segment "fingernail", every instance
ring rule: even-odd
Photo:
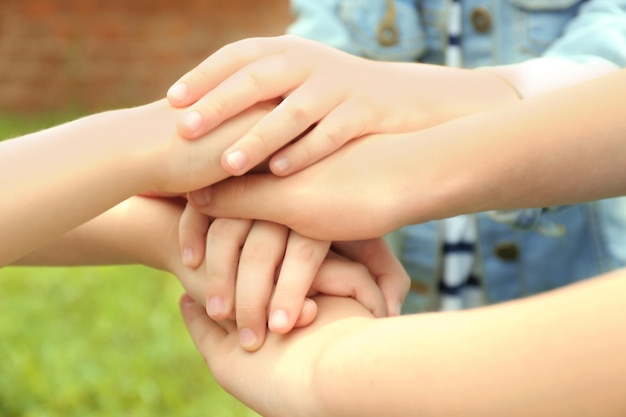
[[[180,102],[184,101],[187,97],[189,92],[187,85],[184,83],[180,82],[173,85],[168,89],[167,94],[168,97],[173,99],[176,101]]]
[[[196,111],[190,111],[182,116],[182,122],[191,132],[195,132],[199,130],[201,126],[202,122],[202,117],[200,113]]]
[[[196,304],[194,300],[187,294],[184,294],[181,298],[180,302],[183,307],[187,307]]]
[[[246,166],[248,162],[247,155],[243,151],[239,150],[235,150],[227,154],[225,158],[226,162],[231,169],[237,172],[243,170]]]
[[[248,350],[254,348],[257,342],[257,338],[255,334],[251,329],[247,328],[243,328],[239,330],[240,343],[243,348]]]
[[[291,164],[290,160],[286,157],[280,157],[273,161],[273,167],[275,171],[280,172],[284,172],[288,170],[291,166]]]
[[[207,186],[207,188],[200,190],[195,191],[190,194],[192,200],[195,205],[200,207],[205,206],[209,204],[211,200],[211,188]]]
[[[398,302],[397,305],[397,310],[395,315],[397,316],[401,315],[403,303],[402,302]]]
[[[224,312],[225,308],[224,302],[222,298],[218,296],[211,296],[208,301],[207,306],[207,312],[210,317],[215,317],[220,315]]]
[[[271,315],[270,319],[269,324],[270,329],[285,329],[288,325],[288,317],[285,310],[275,310]]]
[[[193,249],[187,247],[183,249],[182,256],[182,260],[184,265],[188,267],[191,267],[194,263],[194,254]]]

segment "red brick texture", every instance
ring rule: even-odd
[[[0,111],[41,111],[71,107],[89,111],[144,103],[163,96],[171,83],[214,51],[228,42],[252,36],[268,36],[282,34],[292,18],[290,14],[288,0],[0,0]]]

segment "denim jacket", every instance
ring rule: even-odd
[[[493,303],[512,299],[548,290],[574,282],[626,265],[626,198],[616,198],[572,206],[483,213],[473,216],[478,231],[477,252],[477,268],[481,276],[486,300]],[[618,67],[626,67],[626,0],[462,0],[463,28],[462,54],[464,66],[469,68],[517,63],[546,56],[564,58],[583,63],[595,60],[604,60]],[[446,25],[448,1],[440,0],[395,0],[393,20],[398,37],[392,45],[382,46],[379,36],[381,22],[388,22],[388,5],[386,0],[291,0],[296,20],[288,29],[289,33],[319,41],[354,54],[377,60],[398,61],[417,61],[442,65],[447,39]],[[390,236],[390,241],[412,280],[411,290],[402,312],[420,312],[434,309],[442,265],[442,232],[441,221],[404,227]]]

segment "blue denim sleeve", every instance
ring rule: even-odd
[[[581,6],[578,15],[569,22],[562,36],[553,43],[545,52],[544,56],[556,57],[570,59],[580,63],[587,63],[597,60],[605,60],[619,67],[626,67],[626,0],[590,0]]]
[[[313,40],[332,46],[336,48],[353,54],[357,54],[349,32],[345,25],[341,20],[337,12],[342,0],[291,0],[290,4],[292,12],[296,19],[287,29],[287,33]]]

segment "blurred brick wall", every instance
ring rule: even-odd
[[[0,112],[34,112],[71,107],[89,111],[143,103],[163,96],[171,83],[225,43],[247,37],[277,35],[283,33],[291,18],[288,0],[0,0]]]

